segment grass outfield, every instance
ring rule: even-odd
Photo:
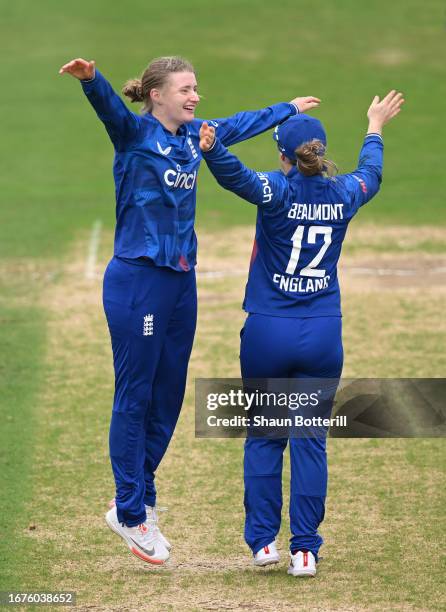
[[[218,117],[302,95],[317,94],[324,102],[317,114],[328,126],[329,152],[342,171],[353,170],[366,124],[365,112],[374,94],[383,94],[395,86],[404,92],[408,101],[399,119],[386,129],[385,190],[361,215],[362,221],[433,224],[446,223],[444,202],[445,176],[440,159],[445,132],[443,117],[446,83],[444,78],[445,20],[443,0],[409,0],[357,2],[353,0],[320,3],[284,0],[278,5],[268,0],[173,1],[167,4],[142,1],[79,0],[74,3],[18,0],[1,6],[0,30],[5,56],[0,75],[5,86],[0,101],[0,112],[5,117],[0,148],[2,207],[0,230],[0,256],[54,257],[67,249],[76,230],[89,227],[98,216],[111,229],[114,217],[111,171],[112,148],[104,131],[74,79],[57,75],[61,64],[75,56],[93,58],[118,91],[125,80],[140,73],[150,58],[163,54],[182,53],[196,64],[202,96],[198,116]],[[222,192],[204,169],[200,176],[198,219],[200,227],[220,228],[251,222],[254,208],[239,205],[235,198]],[[277,168],[277,156],[269,134],[235,148],[246,163],[259,169]]]
[[[10,464],[2,474],[17,503],[2,520],[10,537],[2,542],[0,589],[76,590],[79,609],[116,610],[289,609],[296,605],[317,610],[437,610],[446,605],[441,558],[444,534],[444,468],[446,458],[444,440],[329,440],[330,479],[327,515],[321,531],[326,541],[316,580],[299,582],[286,575],[288,477],[286,461],[284,519],[279,541],[283,562],[270,570],[253,569],[243,538],[241,440],[198,440],[194,439],[193,378],[210,376],[231,377],[238,375],[238,332],[244,317],[240,305],[245,276],[233,272],[247,267],[253,228],[234,228],[229,231],[203,234],[201,271],[221,270],[222,278],[199,277],[200,310],[196,342],[192,356],[186,400],[174,439],[158,474],[159,503],[170,508],[162,517],[162,527],[174,544],[172,558],[164,568],[153,568],[131,556],[119,539],[108,531],[103,519],[107,500],[113,495],[112,478],[108,460],[107,435],[112,397],[112,362],[107,330],[100,303],[100,278],[86,280],[85,271],[89,234],[80,235],[64,263],[43,275],[43,268],[15,269],[16,293],[31,277],[43,283],[39,305],[47,317],[47,337],[41,340],[41,385],[31,404],[35,422],[31,437],[22,407],[15,417],[24,430],[14,432],[15,443],[26,455],[19,475]],[[344,301],[345,376],[443,376],[445,369],[446,325],[442,315],[446,288],[446,251],[431,253],[423,250],[424,237],[433,235],[445,245],[445,230],[420,228],[418,238],[405,228],[378,229],[353,224],[341,272]],[[384,264],[388,270],[419,266],[416,276],[355,276],[357,268],[381,269]],[[98,271],[104,267],[111,245],[111,233],[102,236]],[[406,244],[415,255],[412,261],[395,249]],[[386,252],[385,245],[391,241],[395,248]],[[429,278],[425,270],[440,270]]]

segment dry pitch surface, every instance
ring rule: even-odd
[[[321,531],[326,541],[316,580],[297,580],[286,575],[288,524],[286,512],[288,461],[285,467],[285,503],[280,537],[281,563],[270,569],[254,569],[243,538],[242,441],[194,439],[193,381],[195,377],[238,377],[238,333],[245,317],[240,308],[253,235],[253,228],[236,228],[225,233],[200,235],[199,320],[184,408],[174,439],[158,474],[159,503],[170,508],[162,517],[162,528],[174,545],[172,558],[164,568],[154,568],[131,556],[121,541],[108,530],[103,519],[107,500],[114,494],[107,454],[107,433],[112,394],[112,363],[108,335],[101,305],[101,274],[111,247],[111,235],[101,236],[95,279],[85,279],[89,236],[82,236],[63,269],[17,266],[13,276],[45,284],[41,305],[50,312],[45,383],[36,408],[40,425],[36,436],[33,474],[34,496],[27,503],[27,516],[36,529],[19,526],[28,551],[25,585],[76,591],[80,610],[300,610],[434,610],[446,605],[441,562],[444,533],[444,446],[442,440],[333,440],[329,441],[330,484],[326,518]],[[345,376],[445,376],[445,355],[446,231],[434,228],[379,228],[358,225],[350,228],[340,274],[343,295]]]

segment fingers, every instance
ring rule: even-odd
[[[400,92],[393,91],[391,97],[389,97],[390,94],[387,95],[385,101],[383,100],[384,105],[390,118],[394,117],[400,110],[402,105],[404,102],[403,94]]]
[[[321,101],[320,99],[314,96],[308,96],[304,97],[299,97],[295,98],[290,102],[298,108],[300,112],[305,112],[320,105]]]
[[[84,62],[86,61],[81,58],[76,59],[72,60],[71,61],[63,65],[59,71],[60,75],[61,74],[65,72],[69,72],[76,68],[81,66],[84,64],[88,64],[88,62]]]
[[[392,90],[383,98],[382,102],[387,103],[391,101],[395,95],[396,94],[396,90]]]
[[[398,113],[399,115],[400,109],[401,111],[401,107],[398,108],[391,112],[390,117],[389,115],[389,120],[394,118]]]
[[[209,124],[208,126],[207,122],[203,122],[200,128],[199,134],[200,140],[205,138],[207,134],[207,130],[209,129]]]
[[[83,72],[87,74],[91,74],[94,73],[95,66],[95,62],[93,61],[90,62],[85,60],[82,58],[77,58],[65,64],[60,68],[59,73],[60,74],[68,73],[74,75],[77,73]]]
[[[397,105],[402,103],[403,99],[403,94],[400,92],[395,91],[397,90],[392,90],[383,98],[382,103],[386,105],[391,106]]]
[[[373,100],[370,107],[370,110],[375,109],[378,111],[383,111],[391,114],[394,110],[399,109],[404,102],[403,94],[395,90],[391,90],[380,102],[379,96],[374,96]]]
[[[208,151],[211,147],[214,141],[215,135],[215,129],[207,124],[207,122],[203,122],[200,128],[199,136],[200,138],[200,148],[204,151]]]

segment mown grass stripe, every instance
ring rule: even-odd
[[[0,305],[0,389],[0,485],[1,497],[0,528],[0,590],[20,588],[21,582],[25,577],[18,569],[25,554],[23,548],[22,534],[29,528],[30,520],[26,513],[25,505],[31,496],[33,485],[30,477],[33,458],[34,441],[33,437],[38,416],[35,412],[35,400],[41,380],[43,362],[45,354],[45,314],[38,308],[7,308]]]

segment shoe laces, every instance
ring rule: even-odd
[[[156,507],[148,506],[145,507],[146,511],[146,515],[147,517],[146,522],[148,523],[156,526],[158,522],[158,516],[156,511]]]
[[[141,534],[142,535],[148,534],[149,528],[146,523],[143,523],[139,525],[138,524],[137,528]]]
[[[169,509],[167,507],[157,506],[150,506],[146,505],[146,508],[147,522],[154,523],[152,524],[158,525],[159,517],[158,513],[165,512]]]
[[[156,528],[152,525],[150,525],[147,521],[133,528],[135,535],[139,538],[144,541],[151,542],[156,535]]]

